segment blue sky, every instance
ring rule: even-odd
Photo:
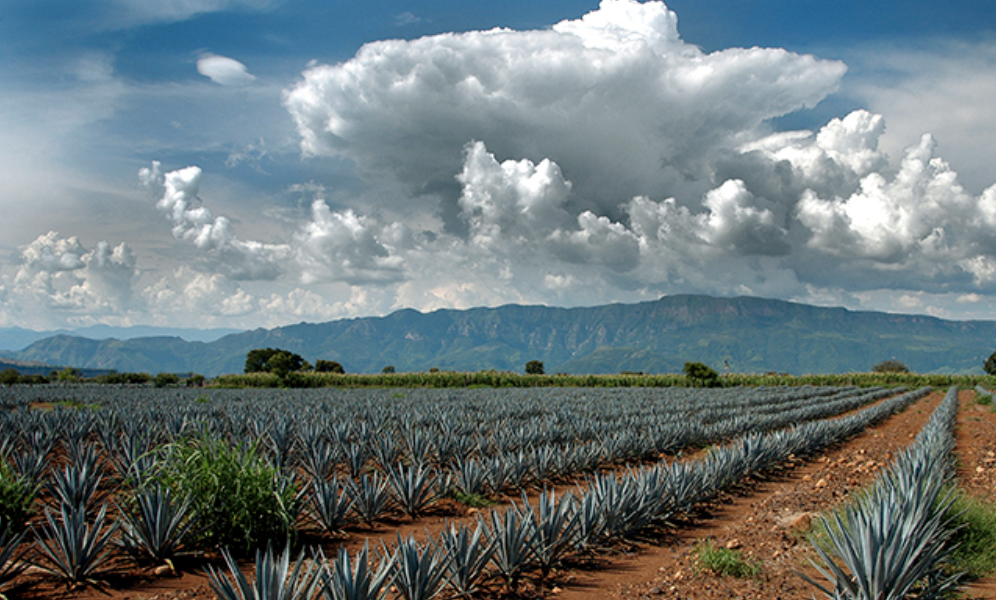
[[[249,0],[82,0],[75,2],[11,0],[0,7],[0,202],[7,218],[0,222],[0,326],[50,328],[96,324],[257,327],[420,309],[525,303],[568,306],[649,299],[672,293],[746,294],[857,308],[932,314],[954,318],[996,318],[996,161],[991,142],[996,138],[996,12],[986,3],[753,1],[591,2],[332,2]]]

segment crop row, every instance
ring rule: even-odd
[[[514,591],[525,574],[536,571],[541,578],[569,557],[588,554],[621,539],[635,537],[650,528],[661,526],[680,513],[749,475],[769,469],[793,456],[807,456],[853,435],[924,396],[928,390],[924,389],[897,397],[842,419],[816,421],[766,434],[751,433],[716,449],[700,460],[657,464],[628,471],[620,475],[612,473],[590,476],[578,491],[557,497],[553,492],[542,492],[535,507],[524,499],[503,512],[493,511],[478,519],[476,527],[452,526],[423,544],[412,538],[400,538],[393,550],[382,549],[375,562],[366,546],[353,558],[342,548],[331,564],[317,550],[307,569],[302,555],[291,570],[288,548],[278,558],[272,548],[257,554],[256,581],[279,582],[280,589],[294,591],[281,597],[308,599],[321,592],[324,598],[383,599],[392,585],[402,599],[433,598],[447,590],[454,597],[469,597],[494,577]],[[211,585],[221,598],[247,598],[250,585],[229,558],[230,577],[211,569]],[[258,598],[278,597],[261,589]]]
[[[953,473],[954,429],[958,407],[957,387],[952,387],[912,444],[899,455],[876,481],[869,492],[822,523],[829,539],[828,550],[818,544],[814,546],[821,560],[816,566],[831,584],[829,588],[810,579],[830,599],[877,600],[898,600],[909,597],[926,598],[945,597],[958,582],[959,574],[945,573],[942,568],[952,549],[950,541],[954,532],[948,512],[955,499],[954,490],[949,486]]]
[[[752,452],[762,431],[838,414],[892,393],[884,390],[830,389],[755,390],[654,390],[649,393],[517,393],[471,390],[439,396],[425,391],[401,399],[385,392],[372,397],[369,393],[236,395],[223,389],[212,396],[185,396],[182,391],[121,390],[121,396],[91,397],[91,387],[31,391],[27,396],[4,398],[11,410],[0,412],[0,511],[4,533],[0,543],[0,588],[27,559],[60,578],[77,584],[99,572],[118,548],[145,562],[169,561],[182,551],[228,546],[240,552],[289,537],[302,525],[333,536],[355,523],[371,524],[394,511],[416,518],[443,495],[503,494],[589,472],[587,488],[601,493],[586,502],[600,525],[586,545],[617,539],[666,518],[663,506],[646,498],[667,498],[673,512],[695,503],[761,463],[756,457],[744,464],[741,450],[721,447],[710,453],[704,469],[685,472],[662,464],[639,470],[641,482],[597,474],[599,468],[658,457],[691,444],[713,443],[752,430],[740,443]],[[790,435],[784,447],[825,439],[825,420],[765,435],[764,440]],[[572,497],[560,499],[572,514],[586,505]],[[875,408],[894,406],[895,398]]]

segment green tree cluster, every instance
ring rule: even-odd
[[[710,367],[700,362],[685,362],[683,371],[690,384],[695,387],[719,387],[721,384],[718,373]]]
[[[247,355],[244,369],[245,373],[269,372],[285,378],[288,373],[303,370],[306,363],[300,355],[286,350],[273,348],[251,350]]]
[[[888,359],[890,360],[885,360],[878,363],[872,367],[872,371],[878,373],[909,373],[910,371],[909,367],[902,362],[894,359]]]

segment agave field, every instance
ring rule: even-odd
[[[562,566],[673,527],[676,521],[744,479],[840,443],[926,396],[930,391],[856,387],[455,389],[166,389],[98,386],[0,388],[0,591],[10,596],[34,590],[100,588],[123,572],[150,571],[166,576],[180,569],[205,570],[217,598],[421,599],[514,596],[524,580],[544,580]],[[865,499],[825,528],[833,534],[831,547],[819,550],[826,582],[813,581],[831,598],[898,598],[947,590],[956,580],[937,576],[950,533],[936,506],[945,506],[957,396],[954,388],[929,423]],[[455,503],[498,507],[418,537],[407,535],[349,552],[343,544],[385,524],[410,523],[444,514]],[[898,545],[896,531],[919,531],[917,547]],[[880,595],[864,579],[905,591],[899,595]],[[244,559],[255,557],[255,569],[244,569]]]

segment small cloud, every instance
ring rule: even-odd
[[[210,54],[206,54],[197,61],[197,72],[209,78],[214,82],[224,86],[239,87],[249,85],[257,78],[249,72],[244,64],[232,58]]]
[[[414,24],[422,21],[422,19],[416,16],[410,12],[406,11],[399,14],[394,17],[395,23],[398,26],[405,26]]]

